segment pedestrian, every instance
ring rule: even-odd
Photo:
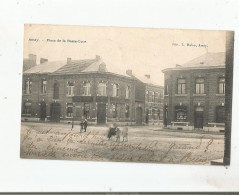
[[[126,142],[124,141],[128,142],[128,127],[126,126],[124,127],[123,128],[122,132],[123,142]]]
[[[119,128],[117,126],[116,130],[116,134],[115,132],[116,138],[116,142],[120,142],[120,134],[121,132]]]
[[[109,141],[110,139],[113,135],[116,135],[116,128],[117,128],[116,124],[114,124],[110,126],[109,131],[107,136],[108,138]]]
[[[83,123],[84,129],[85,133],[86,132],[88,124],[87,119],[85,118]]]
[[[81,127],[80,132],[83,132],[84,128],[84,122],[83,117],[81,121],[80,120],[80,125]]]

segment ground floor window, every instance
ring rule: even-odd
[[[217,106],[216,111],[216,122],[219,123],[224,123],[225,121],[225,110],[224,106]]]
[[[31,102],[25,102],[23,108],[23,114],[27,114],[30,115],[31,113]]]
[[[175,121],[182,122],[186,121],[187,119],[187,110],[186,106],[176,106],[175,109]]]
[[[117,104],[113,104],[112,107],[112,117],[115,118],[117,117]]]
[[[88,103],[84,103],[84,117],[88,119],[90,116],[90,104]]]
[[[71,103],[67,103],[67,117],[73,117],[73,104]]]
[[[129,105],[126,105],[125,110],[125,117],[128,118],[129,118]]]

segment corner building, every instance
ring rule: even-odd
[[[164,125],[173,129],[184,130],[195,130],[199,129],[207,131],[219,131],[224,130],[225,122],[225,55],[224,51],[219,53],[207,53],[182,65],[178,65],[174,68],[170,68],[163,70],[165,82],[164,89]]]
[[[23,73],[22,98],[22,121],[40,121],[65,122],[69,123],[73,122],[78,123],[83,117],[87,118],[88,122],[92,124],[102,124],[115,122],[123,125],[139,124],[144,123],[143,116],[145,112],[145,101],[144,103],[145,93],[140,91],[143,83],[132,76],[132,71],[128,70],[124,72],[118,70],[113,66],[107,65],[99,55],[95,59],[77,60],[73,60],[67,57],[67,62],[61,61],[50,62],[46,59],[41,59],[39,64],[27,70]]]

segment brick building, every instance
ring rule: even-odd
[[[219,53],[207,53],[182,65],[178,65],[174,68],[163,69],[165,83],[164,86],[164,125],[169,126],[174,129],[186,129],[184,130],[202,129],[208,131],[216,131],[224,129],[225,115],[225,110],[224,106],[225,102],[225,55],[224,51]]]
[[[48,120],[56,122],[63,121],[69,122],[73,121],[77,122],[81,120],[83,116],[87,118],[89,123],[98,124],[113,122],[124,124],[141,124],[144,122],[143,117],[145,110],[144,106],[145,94],[140,87],[145,84],[133,77],[130,70],[122,72],[107,64],[104,61],[99,55],[95,59],[79,60],[72,60],[67,57],[67,62],[63,61],[48,62],[48,59],[41,59],[39,64],[25,71],[23,75],[22,116],[22,120]]]

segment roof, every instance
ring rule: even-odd
[[[158,86],[162,86],[160,84],[155,82],[150,78],[146,77],[145,75],[141,75],[137,74],[138,75],[133,74],[134,77],[145,84]]]
[[[67,63],[66,61],[56,61],[48,62],[48,61],[41,64],[39,64],[32,68],[24,72],[28,74],[32,73],[39,74],[47,73],[52,74],[76,74],[101,72],[114,74],[131,78],[129,75],[127,75],[125,70],[120,69],[120,67],[115,66],[110,63],[105,61],[101,57],[97,56],[97,57],[93,59],[77,60],[71,60]]]
[[[192,60],[187,62],[182,65],[176,65],[176,67],[172,68],[168,68],[161,71],[164,72],[169,70],[173,70],[190,69],[200,69],[217,68],[221,68],[225,67],[225,61],[226,53],[224,52],[219,52],[215,53],[211,52],[210,53],[206,53],[201,56],[198,57]]]
[[[54,72],[66,64],[66,61],[53,61],[51,62],[45,62],[41,64],[39,64],[31,68],[30,69],[25,71],[24,73],[42,73],[40,74],[45,73],[52,73]]]

